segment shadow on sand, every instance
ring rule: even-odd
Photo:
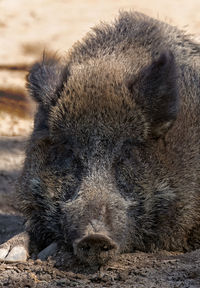
[[[20,216],[12,215],[8,215],[0,214],[0,244],[1,244],[9,239],[15,235],[23,231],[24,230],[23,223],[24,221],[22,217]]]

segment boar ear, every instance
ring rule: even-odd
[[[43,60],[40,62],[34,64],[30,70],[27,79],[27,87],[32,98],[37,102],[41,104],[44,108],[48,108],[51,105],[55,105],[63,88],[64,83],[65,83],[69,73],[68,68],[61,64],[60,60],[56,57],[49,56],[43,55]]]
[[[179,101],[177,85],[177,79],[176,66],[174,56],[171,51],[164,51],[157,60],[152,61],[152,63],[141,71],[138,79],[134,81],[135,85],[132,83],[132,92],[134,87],[136,85],[138,92],[138,99],[136,99],[144,109],[146,112],[150,121],[152,134],[155,137],[159,137],[165,134],[172,125],[177,116],[179,105]]]

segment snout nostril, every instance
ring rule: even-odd
[[[92,247],[95,248],[95,247],[99,250],[103,252],[105,252],[109,251],[113,249],[115,249],[115,247],[110,245],[101,245],[101,243],[96,243],[92,245],[88,245],[84,243],[86,245],[81,245],[80,244],[79,249],[84,252],[89,252],[89,251]]]
[[[103,251],[107,251],[112,250],[107,246],[106,245],[102,247],[101,250]]]
[[[84,252],[88,252],[89,251],[91,247],[88,245],[83,245],[79,247],[80,250]]]
[[[109,251],[111,250],[116,248],[115,247],[111,245],[103,245],[101,248],[100,246],[101,250],[102,251],[106,251],[104,252]]]
[[[90,251],[96,251],[96,253],[104,252],[108,252],[112,250],[117,250],[117,246],[115,242],[112,241],[109,237],[102,235],[96,234],[91,235],[87,236],[77,243],[77,248],[80,252],[87,253]]]

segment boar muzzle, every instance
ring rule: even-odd
[[[88,235],[77,241],[75,241],[74,246],[74,253],[81,261],[90,265],[100,265],[105,264],[108,260],[112,258],[117,254],[118,250],[118,245],[109,237],[102,234],[95,233],[97,234],[92,234]]]

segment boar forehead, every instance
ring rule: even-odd
[[[53,135],[66,134],[74,134],[79,138],[95,136],[106,136],[109,138],[128,137],[134,137],[142,141],[146,136],[148,132],[148,126],[145,120],[145,115],[135,102],[128,89],[125,84],[125,80],[127,76],[127,72],[122,69],[121,70],[112,63],[93,62],[86,65],[78,65],[72,69],[71,74],[62,92],[62,94],[55,107],[52,107],[49,119],[51,132]]]

